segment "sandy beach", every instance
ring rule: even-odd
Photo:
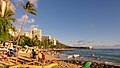
[[[12,68],[14,66],[16,66],[15,62],[16,60],[16,58],[18,58],[18,62],[17,65],[25,65],[27,64],[28,65],[44,66],[49,65],[53,63],[57,63],[57,65],[51,67],[54,68],[81,68],[84,64],[85,66],[85,63],[89,61],[90,62],[92,62],[90,66],[92,68],[120,68],[120,66],[115,66],[114,64],[110,63],[101,62],[94,60],[89,59],[91,58],[81,57],[83,58],[79,57],[72,59],[73,58],[68,59],[67,57],[68,55],[58,53],[60,52],[57,52],[53,51],[54,54],[51,53],[53,52],[47,53],[46,51],[45,56],[45,63],[41,63],[35,60],[36,59],[31,59],[30,57],[30,53],[18,53],[18,56],[16,57],[7,57],[9,58],[9,62],[4,61],[0,60],[0,66],[4,66],[8,65]],[[57,53],[61,54],[60,55],[57,55]],[[2,58],[1,54],[0,57],[1,58]]]
[[[82,66],[80,65],[74,64],[62,61],[59,61],[63,59],[57,58],[57,56],[48,55],[47,53],[46,58],[46,60],[50,60],[50,61],[58,63],[58,65],[52,68],[80,68]]]
[[[50,61],[58,63],[58,65],[52,68],[81,68],[84,64],[85,66],[85,63],[89,61],[90,62],[92,62],[91,66],[89,67],[94,68],[120,68],[120,67],[118,64],[117,67],[114,63],[102,61],[97,60],[93,60],[89,58],[84,57],[80,58],[82,57],[78,57],[74,59],[70,58],[72,59],[66,59],[65,56],[68,56],[63,54],[59,55],[59,59],[58,56],[54,55],[52,55],[46,54],[46,60],[50,60]],[[79,60],[78,61],[78,59],[79,59]],[[81,59],[81,60],[80,61],[80,59]]]

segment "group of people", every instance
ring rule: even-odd
[[[45,52],[41,50],[37,49],[39,48],[27,47],[22,48],[19,52],[20,53],[26,53],[30,54],[30,58],[35,59],[39,62],[45,63],[43,62],[45,62]]]
[[[38,61],[38,62],[45,63],[45,52],[41,50],[33,48],[34,47],[26,47],[18,49],[17,47],[17,51],[15,46],[14,48],[12,44],[9,45],[3,47],[5,48],[3,49],[7,49],[4,51],[8,51],[7,52],[3,52],[2,57],[4,59],[7,61],[8,61],[8,58],[6,57],[14,56],[18,57],[16,55],[19,53],[29,53],[30,54],[30,58],[32,58]]]
[[[15,47],[13,47],[13,44],[9,43],[11,44],[5,45],[4,44],[4,48],[0,50],[2,51],[1,54],[2,60],[0,61],[4,61],[9,63],[9,60],[11,60],[7,57],[16,56],[17,56],[17,52],[18,53]]]
[[[30,55],[31,58],[35,59],[39,62],[40,62],[44,63],[45,61],[45,53],[43,51],[37,50],[35,51],[33,48],[32,51]]]

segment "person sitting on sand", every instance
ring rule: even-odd
[[[15,47],[13,51],[12,51],[14,56],[17,56],[18,53]]]

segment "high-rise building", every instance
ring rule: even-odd
[[[53,43],[53,45],[56,45],[56,40],[57,39],[53,38],[51,40]]]
[[[33,39],[36,35],[37,37],[41,42],[42,38],[42,30],[41,30],[37,28],[32,28],[31,33],[32,31],[32,37]]]
[[[51,37],[50,35],[48,36],[42,36],[42,41],[47,40],[49,40],[53,42],[53,45],[56,45],[56,39]]]
[[[28,32],[26,32],[23,34],[27,37],[32,38],[32,34]]]
[[[48,36],[42,36],[42,41],[47,40],[51,40],[51,36],[50,35]]]

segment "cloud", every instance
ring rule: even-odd
[[[31,25],[29,29],[31,29],[35,27],[39,27],[39,25]]]
[[[27,0],[31,3],[35,3],[39,0]]]
[[[24,3],[24,1],[22,0],[13,0],[16,2],[20,2]]]
[[[85,40],[79,40],[78,43],[85,42]]]
[[[18,0],[21,2],[23,2],[23,0]]]
[[[34,19],[30,19],[25,22],[31,23],[34,23],[36,21]]]
[[[89,41],[86,43],[94,43],[96,41]]]
[[[25,18],[25,23],[28,18],[28,16],[27,15],[23,15],[21,18],[17,19],[17,22],[21,24],[22,24],[24,20]]]
[[[34,28],[35,26],[36,25],[31,25],[31,28]]]
[[[30,23],[34,23],[35,21],[35,19],[28,19],[28,16],[27,15],[23,15],[21,18],[17,19],[18,23],[22,24],[24,20],[25,17],[25,22]]]

